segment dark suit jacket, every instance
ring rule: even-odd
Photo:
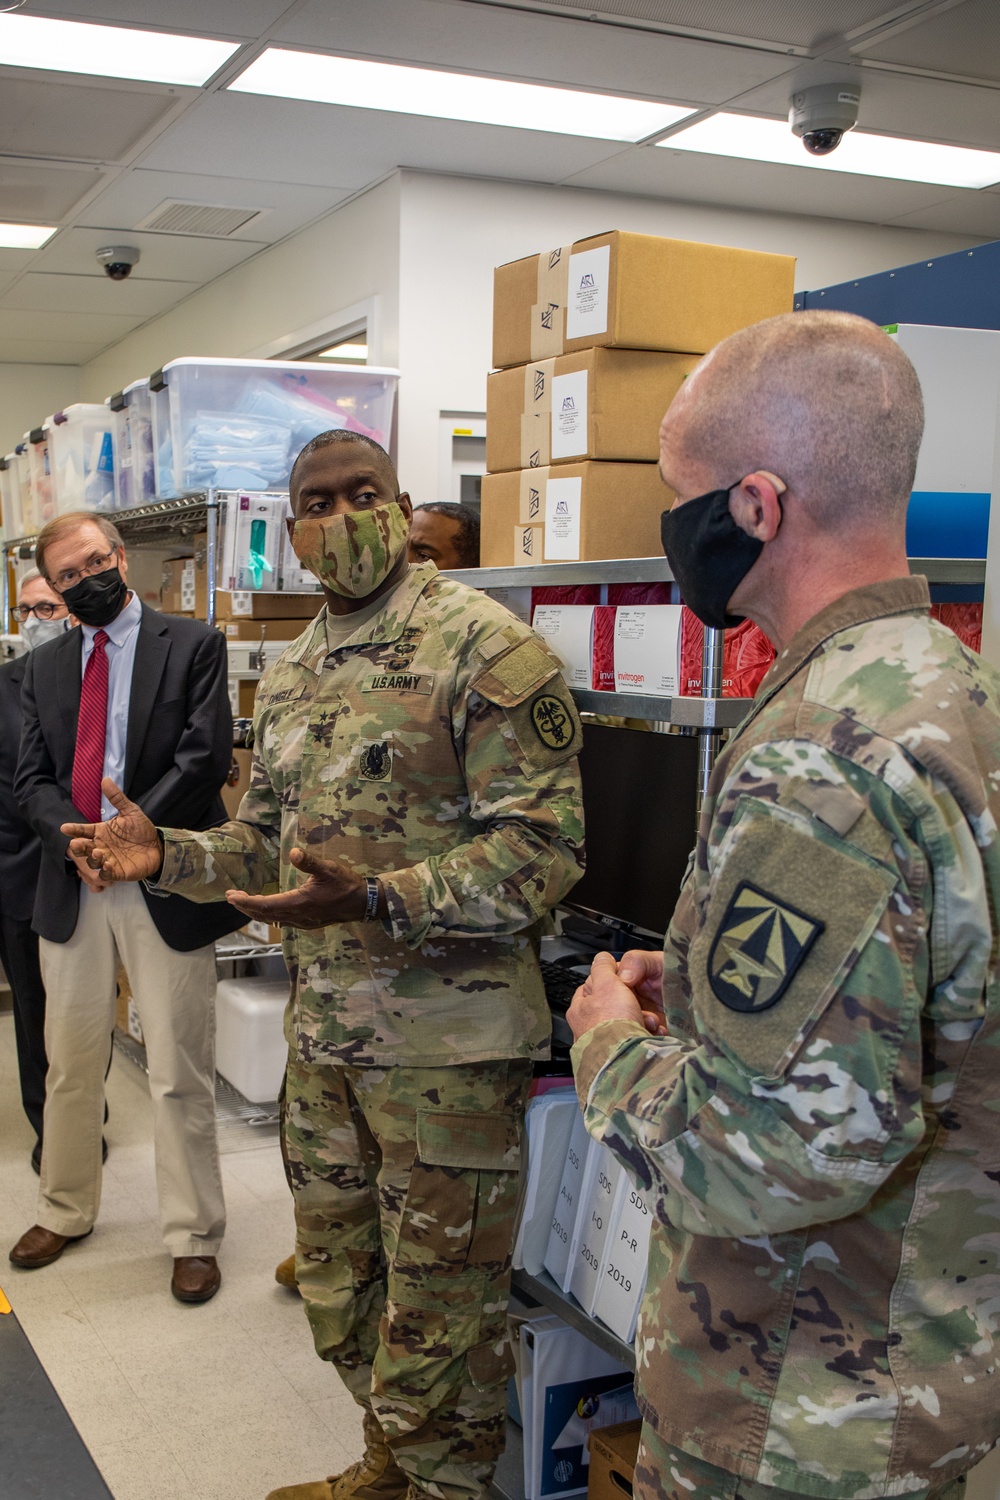
[[[24,922],[32,916],[42,846],[37,835],[21,816],[13,788],[22,723],[21,690],[28,658],[24,656],[0,665],[0,910],[6,916]]]
[[[198,621],[158,613],[144,606],[136,645],[129,709],[123,790],[156,825],[201,830],[226,820],[219,790],[231,766],[232,722],[227,686],[226,645],[221,633]],[[66,856],[67,840],[60,830],[61,823],[84,821],[70,798],[82,675],[82,631],[78,628],[34,650],[28,657],[22,692],[23,726],[14,790],[23,815],[41,837],[43,853],[34,910],[34,930],[51,942],[67,942],[75,930],[79,904],[79,876]],[[177,896],[155,895],[142,888],[152,919],[167,945],[178,951],[191,951],[244,924],[246,918],[225,903],[195,904]]]

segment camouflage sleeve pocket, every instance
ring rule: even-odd
[[[689,971],[695,1008],[702,1025],[729,1056],[751,1076],[773,1079],[780,1077],[859,958],[877,926],[897,881],[892,871],[851,845],[831,839],[773,804],[750,801],[729,835],[731,842],[715,879],[703,924],[690,946]]]
[[[501,1112],[419,1109],[416,1122],[417,1156],[425,1165],[492,1171],[518,1171],[520,1164],[520,1124],[517,1116]]]
[[[471,688],[501,714],[513,733],[524,761],[530,770],[546,770],[561,764],[581,750],[582,732],[579,716],[561,672],[560,662],[541,641],[530,637],[522,640],[498,659],[491,660],[472,681]]]

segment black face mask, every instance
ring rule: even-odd
[[[117,566],[103,572],[85,577],[63,593],[62,599],[72,613],[85,625],[99,628],[108,624],[118,616],[125,604],[128,590],[119,570]]]
[[[661,520],[661,542],[683,600],[705,626],[718,629],[739,625],[745,617],[726,613],[728,601],[761,554],[764,543],[751,537],[736,524],[729,511],[730,490],[721,489],[705,494],[663,513]]]

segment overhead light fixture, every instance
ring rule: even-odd
[[[368,359],[368,347],[366,343],[344,343],[317,352],[312,358],[335,360],[346,360],[363,361]]]
[[[228,88],[234,91],[352,107],[584,137],[636,142],[664,129],[695,112],[691,107],[487,77],[268,47]]]
[[[877,134],[854,129],[845,134],[836,150],[825,156],[809,155],[784,121],[722,111],[690,126],[655,144],[663,148],[795,166],[811,170],[839,172],[965,188],[981,188],[1000,182],[1000,153]]]
[[[9,248],[27,250],[34,250],[42,247],[56,232],[57,227],[6,223],[0,222],[0,248]]]
[[[109,25],[59,20],[20,14],[0,14],[0,65],[189,86],[201,86],[237,51],[240,44],[155,31],[130,29]]]

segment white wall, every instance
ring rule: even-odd
[[[78,365],[18,364],[0,363],[0,455],[8,454],[26,431],[41,424],[45,417],[80,399],[81,374]]]
[[[224,275],[171,311],[151,321],[81,368],[84,399],[99,400],[172,360],[182,356],[245,357],[326,316],[374,296],[379,297],[382,346],[373,362],[395,366],[398,315],[399,177],[395,175],[298,234]]]
[[[796,289],[814,289],[983,242],[975,238],[828,219],[760,213],[575,189],[408,173],[403,173],[401,213],[399,361],[402,377],[398,453],[401,479],[418,503],[437,499],[439,413],[443,410],[485,410],[485,383],[491,357],[492,271],[498,264],[613,228],[796,255]]]

